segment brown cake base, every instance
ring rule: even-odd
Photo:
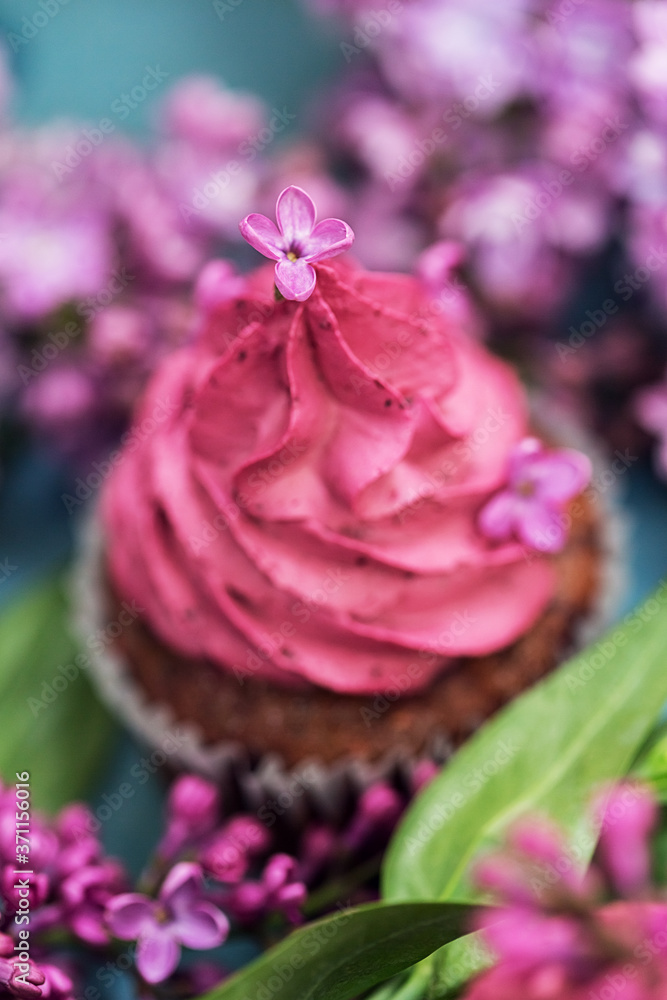
[[[402,750],[413,756],[431,752],[436,744],[457,746],[497,709],[551,670],[571,648],[577,626],[589,615],[599,593],[602,556],[596,512],[589,501],[579,497],[567,547],[555,559],[558,576],[557,591],[549,607],[532,629],[511,646],[491,655],[466,660],[444,672],[428,689],[395,699],[395,690],[376,696],[348,696],[314,686],[295,692],[252,676],[240,680],[208,661],[187,659],[165,646],[139,618],[116,639],[116,648],[149,703],[167,705],[176,721],[196,723],[204,745],[232,742],[243,745],[253,758],[277,752],[289,768],[312,758],[328,764],[350,758],[373,763]],[[122,597],[108,588],[109,621],[117,618]]]

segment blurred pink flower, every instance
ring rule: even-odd
[[[480,912],[476,924],[497,959],[495,965],[472,980],[465,994],[465,1000],[584,1000],[615,995],[626,1000],[661,1000],[667,993],[667,904],[651,898],[648,877],[649,837],[657,807],[649,790],[627,783],[610,790],[605,797],[597,859],[602,862],[602,868],[595,862],[584,876],[577,861],[568,854],[557,830],[540,820],[525,820],[511,835],[506,849],[485,859],[475,869],[475,880],[480,888],[495,895],[502,904],[500,910]],[[608,903],[609,892],[628,894],[639,891],[641,898]]]
[[[495,495],[482,510],[479,516],[479,528],[489,539],[504,541],[514,536],[526,545],[539,551],[557,552],[565,545],[567,530],[561,514],[567,502],[581,492],[590,480],[591,466],[589,459],[581,453],[570,449],[547,450],[537,438],[525,438],[515,448],[510,460],[507,488]]]

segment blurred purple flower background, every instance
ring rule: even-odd
[[[665,0],[519,0],[391,0],[379,8],[366,0],[303,0],[313,15],[313,32],[332,19],[339,34],[342,71],[336,84],[311,99],[311,127],[288,143],[279,137],[285,125],[258,97],[228,89],[210,76],[185,77],[166,93],[151,141],[145,144],[83,124],[62,123],[30,129],[16,127],[9,115],[11,80],[3,68],[3,112],[0,136],[0,398],[4,410],[79,462],[104,455],[119,439],[146,378],[164,354],[197,334],[193,284],[206,261],[215,256],[253,265],[241,242],[237,222],[250,211],[272,214],[278,192],[294,183],[312,194],[322,217],[344,217],[357,235],[353,253],[372,269],[424,270],[418,255],[434,245],[446,247],[447,266],[429,265],[428,286],[453,314],[475,310],[476,326],[494,348],[519,363],[524,375],[617,445],[640,447],[667,435],[667,417],[636,394],[658,379],[667,359],[667,7]],[[666,471],[658,449],[657,471]]]

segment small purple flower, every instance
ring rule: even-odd
[[[247,242],[262,254],[276,261],[275,274],[276,286],[283,297],[288,300],[305,301],[313,292],[316,281],[316,273],[310,264],[336,256],[348,249],[354,241],[354,233],[346,223],[337,219],[326,219],[316,224],[316,207],[309,195],[299,187],[289,186],[279,195],[276,205],[277,226],[266,216],[255,213],[248,215],[240,224],[240,231]]]
[[[238,921],[245,924],[254,923],[264,915],[275,912],[282,912],[292,924],[300,923],[301,918],[300,909],[307,896],[306,886],[298,879],[298,864],[293,858],[285,854],[276,854],[268,861],[259,881],[246,881],[234,887],[227,897],[227,904]]]
[[[181,862],[173,867],[165,879],[156,900],[138,893],[125,893],[111,900],[107,908],[107,920],[112,933],[121,939],[137,941],[136,961],[139,972],[148,983],[162,983],[176,968],[180,958],[181,945],[198,950],[207,950],[219,946],[225,939],[229,930],[228,920],[218,908],[202,897],[202,869],[194,863]]]
[[[178,777],[171,787],[167,803],[167,829],[158,849],[158,854],[166,858],[172,858],[190,841],[196,837],[201,837],[211,832],[215,825],[220,805],[219,792],[215,785],[195,774],[187,774]]]
[[[266,828],[258,821],[250,817],[240,815],[233,818],[219,831],[214,835],[202,853],[201,860],[203,868],[221,882],[232,884],[239,883],[248,870],[252,859],[266,852],[270,845],[270,836]]]
[[[370,787],[362,794],[355,814],[343,837],[343,842],[350,851],[362,850],[368,843],[380,837],[386,838],[394,828],[404,807],[404,803],[398,792],[385,782],[380,781]]]
[[[514,536],[531,548],[544,552],[556,552],[561,550],[567,538],[567,532],[562,513],[566,503],[583,489],[590,480],[591,466],[589,459],[581,453],[570,449],[547,450],[537,438],[525,438],[515,446],[509,465],[508,485],[498,493],[482,508],[479,518],[479,527],[483,534],[493,541],[507,541]]]

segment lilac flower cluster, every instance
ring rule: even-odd
[[[65,452],[81,460],[94,458],[118,440],[144,382],[161,357],[195,334],[191,287],[197,273],[213,252],[239,245],[238,218],[255,204],[261,165],[238,151],[267,123],[266,109],[257,98],[227,90],[212,78],[193,77],[179,82],[164,100],[155,141],[145,150],[129,140],[106,118],[93,127],[59,123],[33,129],[15,127],[4,116],[0,130],[0,410],[12,411]]]
[[[651,883],[652,860],[650,836],[656,825],[658,810],[652,794],[644,786],[625,784],[610,790],[600,811],[601,833],[594,863],[583,876],[576,858],[566,851],[558,830],[539,820],[526,821],[512,831],[506,851],[482,860],[474,873],[478,886],[502,901],[500,912],[480,914],[477,925],[497,959],[494,966],[473,980],[465,994],[466,1000],[499,1000],[521,996],[529,1000],[587,1000],[617,996],[623,1000],[656,1000],[667,995],[667,900]]]
[[[71,999],[80,992],[87,955],[94,954],[101,970],[107,959],[115,960],[121,940],[134,942],[131,953],[144,989],[170,980],[176,994],[205,992],[227,972],[214,956],[180,969],[182,947],[207,952],[220,946],[234,928],[251,934],[297,924],[307,903],[314,914],[325,912],[337,903],[342,879],[356,900],[372,897],[372,876],[398,820],[412,795],[435,774],[436,766],[426,762],[417,768],[410,784],[401,791],[383,780],[372,785],[354,801],[341,826],[308,817],[287,835],[273,828],[277,816],[266,806],[255,815],[226,809],[218,786],[196,775],[184,774],[174,780],[167,795],[165,828],[152,858],[133,889],[121,863],[107,856],[94,831],[99,826],[86,806],[74,802],[49,821],[33,811],[30,829],[30,873],[16,875],[15,789],[0,787],[0,997]]]
[[[338,15],[344,69],[340,84],[323,105],[321,139],[325,169],[350,181],[345,216],[356,233],[355,252],[373,267],[411,269],[418,250],[441,238],[462,244],[462,267],[484,310],[497,346],[533,362],[538,377],[621,444],[636,443],[635,388],[651,380],[667,354],[667,295],[664,268],[667,257],[667,4],[662,0],[513,0],[500,4],[485,0],[306,0],[320,14]],[[655,434],[653,418],[645,426]],[[667,433],[663,420],[657,433]]]

